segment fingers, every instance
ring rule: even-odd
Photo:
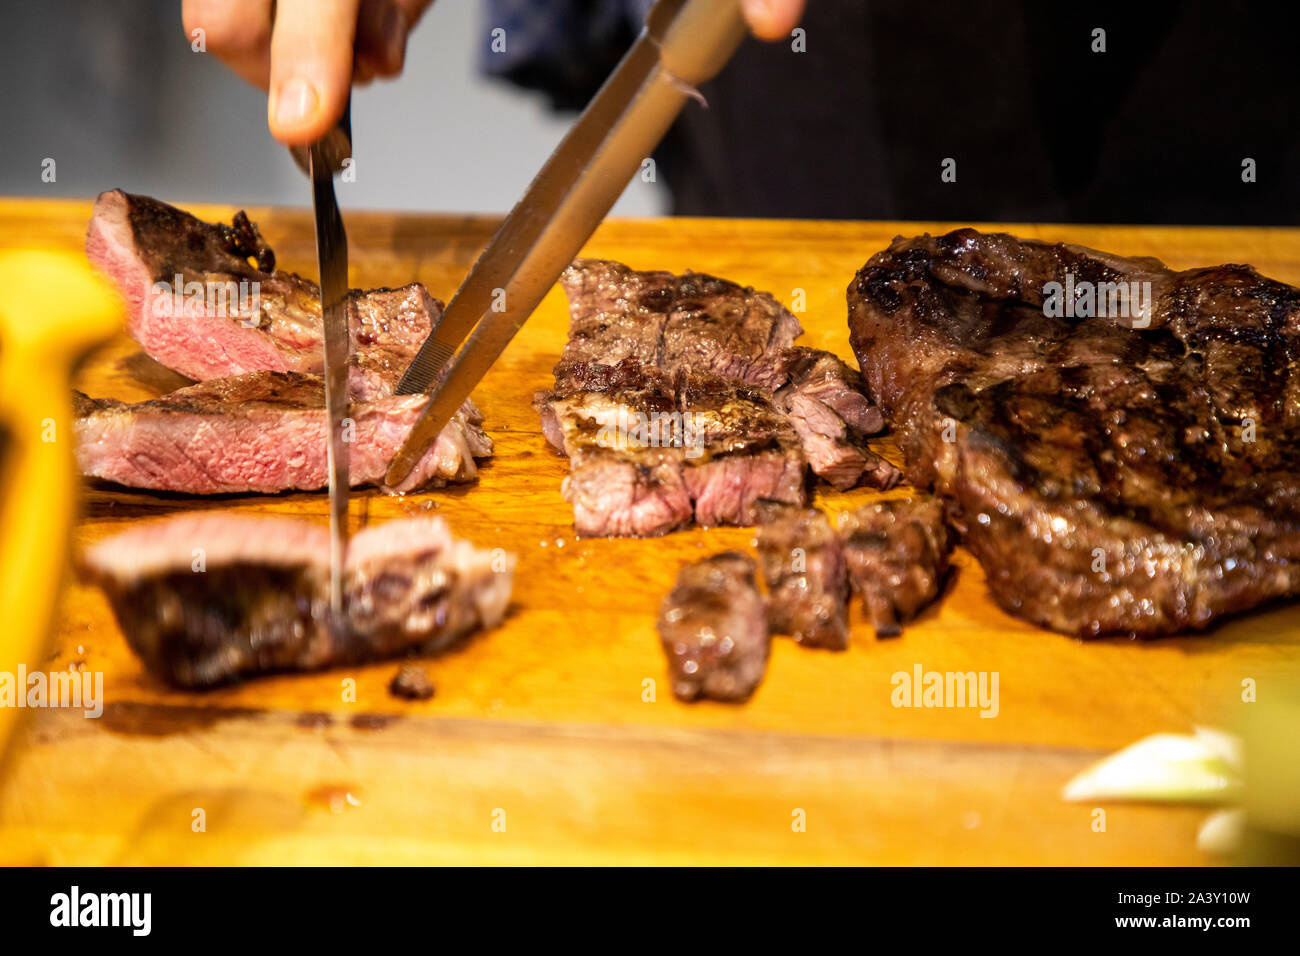
[[[278,0],[271,40],[270,93],[268,104],[268,122],[272,135],[287,145],[308,144],[323,136],[340,118],[349,94],[353,73],[353,48],[361,0]]]
[[[741,0],[745,17],[752,31],[758,38],[766,40],[777,40],[788,36],[799,21],[805,7],[805,0]]]
[[[364,83],[375,77],[391,77],[400,74],[404,64],[406,46],[409,35],[433,0],[362,0],[358,21],[355,51],[354,83]]]
[[[358,17],[355,48],[354,81],[362,84],[377,76],[393,76],[400,72],[403,64],[408,27],[405,11],[393,0],[362,0]]]
[[[425,12],[432,4],[434,0],[393,0],[405,12],[408,29],[413,29]]]
[[[183,0],[182,15],[185,31],[191,43],[195,41],[195,30],[201,30],[206,52],[215,56],[246,81],[267,90],[270,74],[270,50],[273,0]]]

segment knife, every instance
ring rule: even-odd
[[[348,282],[348,258],[347,239],[334,189],[333,177],[351,153],[350,102],[338,125],[307,151],[307,168],[311,179],[320,290],[325,343],[325,397],[328,427],[329,515],[331,548],[330,602],[332,611],[338,615],[343,609],[342,578],[346,554],[349,482],[349,447],[343,432],[348,410],[348,370],[350,347],[347,306]]]
[[[413,394],[433,389],[430,400],[390,465],[385,480],[390,487],[398,487],[607,214],[645,158],[664,135],[688,99],[697,95],[693,87],[714,77],[728,61],[746,33],[739,0],[659,0],[650,11],[643,31],[497,231],[399,382],[396,394]]]

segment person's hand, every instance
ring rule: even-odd
[[[374,78],[396,76],[403,67],[407,37],[433,0],[182,0],[185,32],[193,39],[197,30],[203,31],[205,48],[247,81],[268,91],[268,124],[272,135],[287,145],[310,144],[325,134],[342,114],[352,84],[363,84]],[[771,41],[789,35],[802,13],[806,0],[741,0],[745,17],[754,35]]]
[[[742,6],[745,18],[751,30],[758,38],[771,41],[781,39],[788,36],[797,24],[803,12],[806,0],[742,0]]]
[[[402,70],[407,37],[433,0],[275,0],[183,0],[183,23],[188,36],[202,29],[206,49],[248,82],[268,91],[268,125],[274,137],[287,145],[308,144],[322,137],[341,117],[352,84],[363,84],[374,78],[395,76]]]

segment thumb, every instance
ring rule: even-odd
[[[270,95],[268,102],[268,123],[271,133],[286,145],[310,144],[324,135],[341,117],[350,89],[353,72],[353,46],[360,0],[278,0],[271,41]]]

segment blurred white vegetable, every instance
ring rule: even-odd
[[[1240,793],[1242,782],[1241,741],[1234,736],[1219,730],[1197,727],[1193,735],[1157,734],[1142,739],[1093,765],[1070,781],[1063,790],[1064,799],[1072,801],[1112,800],[1202,803],[1229,803]]]

